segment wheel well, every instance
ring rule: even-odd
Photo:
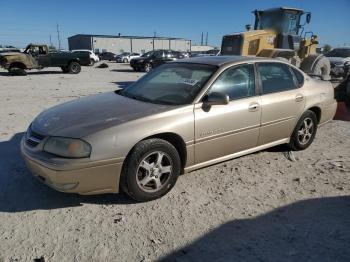
[[[26,69],[26,68],[25,64],[24,64],[20,62],[14,62],[10,64],[10,68],[13,67],[17,67],[22,69]]]
[[[309,110],[315,113],[316,117],[317,117],[317,121],[320,122],[321,116],[321,109],[318,107],[312,107],[307,110]]]
[[[75,62],[79,63],[79,60],[77,59],[73,59],[69,61],[67,65],[68,65],[73,62]]]
[[[162,133],[150,136],[143,139],[144,140],[146,140],[152,138],[157,138],[162,139],[168,142],[174,146],[178,152],[180,157],[182,169],[186,166],[187,156],[186,144],[185,143],[183,139],[178,135],[174,133],[169,133]]]

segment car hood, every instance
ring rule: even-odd
[[[21,56],[25,57],[26,55],[26,54],[18,52],[3,52],[5,53],[1,53],[0,56],[4,57],[15,56]]]
[[[114,92],[101,94],[82,98],[75,100],[56,106],[44,111],[36,117],[31,126],[32,130],[43,135],[58,136],[80,138],[104,129],[137,119],[168,110],[170,106],[161,105],[143,102],[118,95]]]
[[[344,63],[348,61],[350,61],[350,56],[349,58],[335,57],[328,57],[328,59],[329,59],[331,63]]]

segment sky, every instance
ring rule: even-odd
[[[282,6],[301,8],[312,13],[311,23],[305,27],[305,31],[312,31],[319,36],[320,45],[329,44],[334,47],[346,45],[350,46],[350,0],[334,0],[330,1],[318,0],[241,0],[237,1],[231,0],[180,0],[174,1],[162,0],[127,0],[114,1],[110,0],[89,1],[75,0],[46,1],[32,0],[0,0],[0,45],[13,45],[17,47],[25,47],[27,43],[50,43],[50,34],[53,45],[58,46],[56,25],[59,25],[62,47],[67,48],[68,44],[67,37],[77,34],[100,34],[153,36],[155,31],[157,36],[165,36],[185,38],[192,40],[192,44],[201,43],[201,32],[208,33],[208,43],[215,46],[220,46],[222,36],[226,34],[243,31],[245,24],[254,24],[253,10]]]

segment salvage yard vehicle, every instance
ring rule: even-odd
[[[123,63],[123,59],[127,56],[130,55],[130,52],[123,52],[120,54],[116,55],[115,60],[117,63]]]
[[[13,52],[8,53],[4,53],[0,55],[0,66],[8,70],[10,74],[14,74],[25,75],[27,70],[36,69],[42,69],[46,67],[60,67],[64,73],[78,74],[81,70],[81,65],[90,65],[90,58],[89,54],[83,54],[67,52],[49,52],[47,45],[29,44],[23,53]]]
[[[133,69],[135,71],[140,71],[149,72],[151,69],[156,67],[167,62],[176,60],[184,58],[184,56],[181,52],[169,50],[156,50],[146,53],[139,58],[135,58],[130,61],[130,65]]]
[[[330,60],[331,66],[331,75],[336,78],[346,78],[348,73],[348,69],[350,66],[350,47],[343,47],[339,48],[336,48],[332,50],[326,54],[324,55]]]
[[[100,54],[99,55],[99,59],[102,60],[106,60],[111,61],[115,59],[116,56],[117,55],[111,52],[104,52]]]
[[[254,30],[251,30],[251,25],[246,25],[247,31],[224,36],[222,41],[221,52],[222,55],[244,55],[275,58],[287,61],[299,68],[306,73],[310,75],[319,75],[324,79],[330,80],[330,62],[324,55],[315,53],[318,43],[318,36],[309,31],[304,33],[304,25],[310,23],[311,19],[311,13],[295,8],[280,7],[264,10],[256,10],[253,12],[255,16],[255,21]],[[304,14],[305,16],[305,21],[302,25],[301,21]]]
[[[112,92],[82,98],[56,106],[39,114],[30,125],[21,142],[21,152],[30,170],[41,181],[58,191],[83,194],[117,193],[121,189],[137,201],[147,201],[161,197],[171,190],[180,174],[282,144],[288,144],[292,150],[302,150],[308,148],[313,141],[318,127],[333,118],[337,104],[334,98],[334,91],[330,82],[312,78],[289,63],[268,58],[229,56],[213,56],[179,60],[165,64],[153,70],[126,88]]]
[[[80,54],[84,54],[84,53],[89,55],[90,57],[90,65],[94,65],[95,63],[100,61],[99,57],[93,52],[90,50],[80,49],[76,49],[78,50],[73,50],[70,52]]]

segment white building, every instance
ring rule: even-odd
[[[131,36],[97,35],[78,34],[68,38],[69,50],[80,49],[86,49],[94,51],[95,53],[108,52],[112,52],[118,54],[124,52],[134,52],[141,53],[151,51],[157,49],[163,49],[179,51],[191,51],[191,42],[192,41],[180,38],[162,37],[153,37]]]

